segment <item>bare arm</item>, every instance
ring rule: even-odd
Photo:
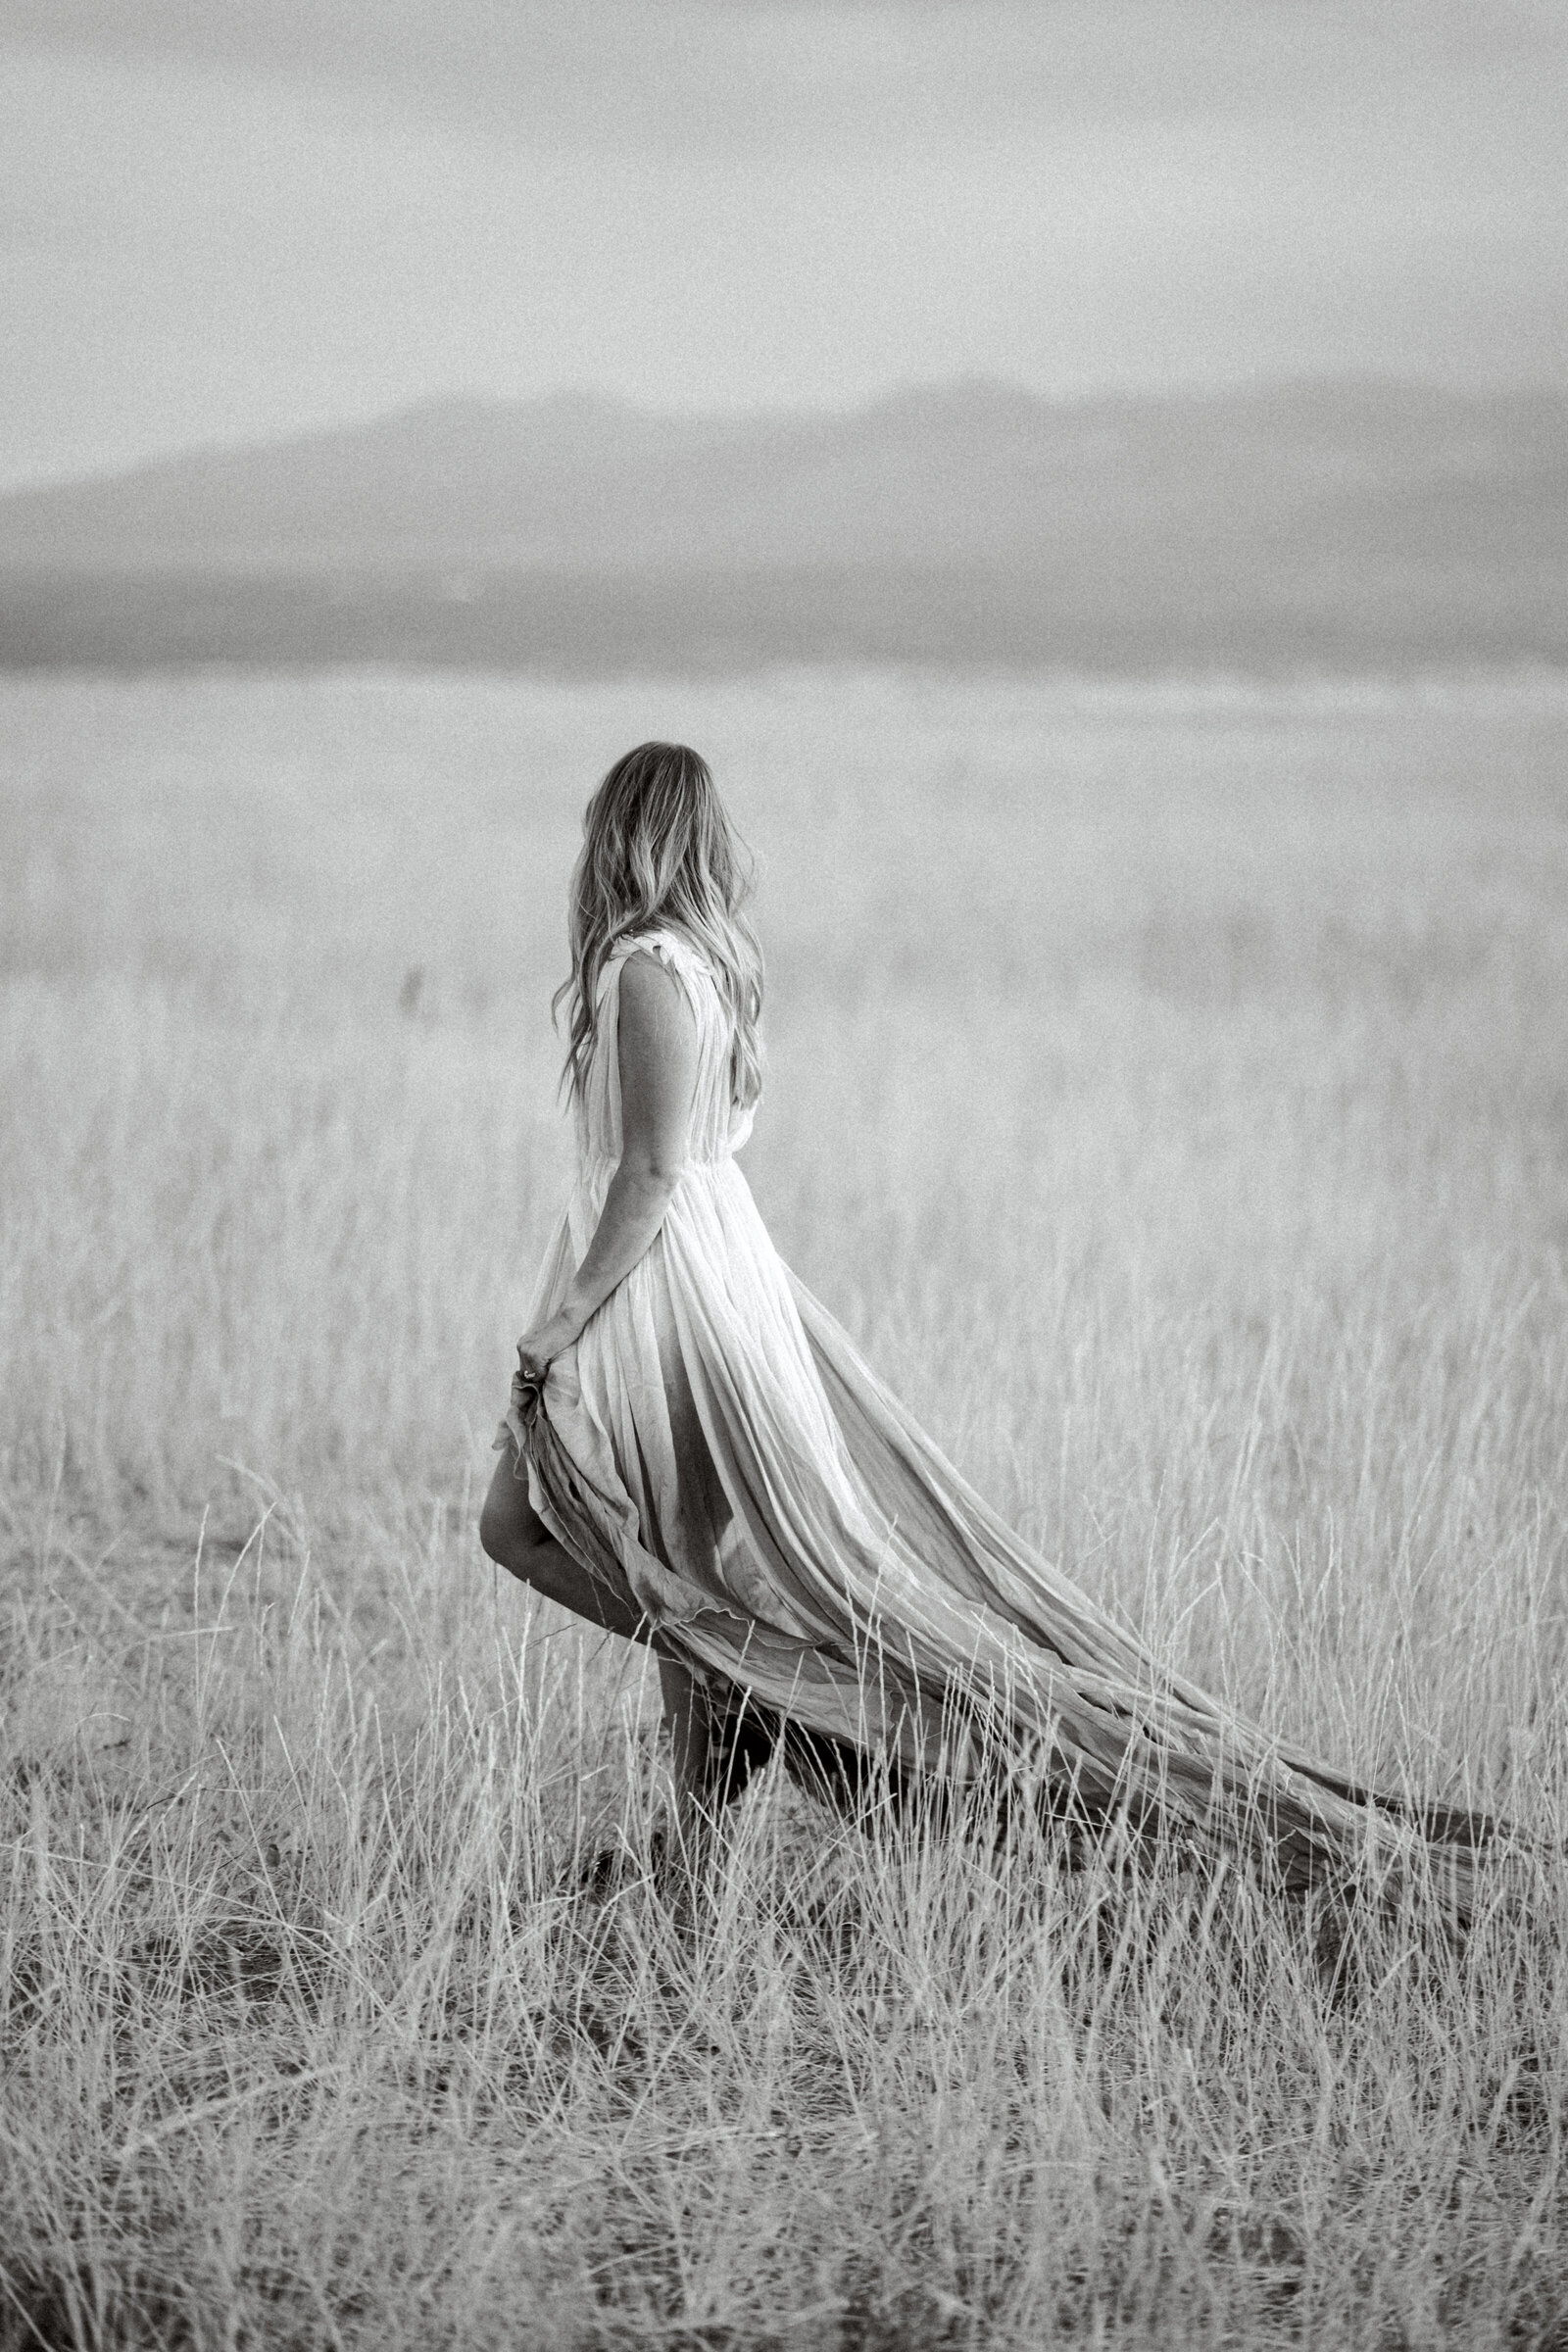
[[[622,1154],[611,1182],[594,1235],[558,1313],[523,1336],[518,1345],[525,1366],[540,1368],[575,1342],[589,1318],[645,1253],[658,1233],[685,1161],[698,1057],[696,1024],[677,980],[653,954],[641,950],[627,958],[619,978],[618,1064],[621,1098]]]

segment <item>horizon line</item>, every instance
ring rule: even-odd
[[[846,421],[931,397],[988,394],[1058,411],[1115,405],[1143,407],[1260,396],[1287,391],[1371,389],[1436,393],[1458,399],[1568,397],[1568,380],[1537,374],[1462,374],[1361,368],[1316,371],[1259,370],[1229,376],[1141,384],[1114,382],[1068,391],[1046,391],[1013,377],[985,372],[901,379],[854,401],[679,409],[643,403],[618,392],[582,384],[562,385],[545,392],[511,394],[453,387],[368,411],[349,412],[327,421],[233,438],[220,435],[181,442],[135,459],[92,464],[72,471],[0,477],[0,502],[71,489],[105,486],[203,459],[275,453],[439,412],[602,411],[655,424],[701,427]]]

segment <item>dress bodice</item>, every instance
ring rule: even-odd
[[[729,1010],[706,957],[678,932],[662,928],[644,931],[616,942],[599,977],[596,1004],[596,1036],[585,1087],[577,1106],[576,1127],[580,1173],[590,1179],[618,1162],[623,1145],[618,1055],[618,1008],[620,978],[626,959],[637,952],[657,955],[680,985],[696,1020],[698,1063],[688,1140],[688,1165],[704,1166],[727,1160],[750,1135],[756,1104],[739,1109],[731,1099],[732,1025]]]

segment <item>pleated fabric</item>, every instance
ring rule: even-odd
[[[935,1773],[961,1784],[1004,1761],[1017,1780],[1095,1818],[1176,1832],[1200,1847],[1266,1854],[1291,1886],[1311,1883],[1376,1836],[1396,1878],[1400,1853],[1435,1838],[1445,1846],[1453,1900],[1468,1908],[1472,1848],[1494,1826],[1464,1813],[1410,1819],[1401,1801],[1365,1792],[1324,1763],[1287,1748],[1176,1675],[1015,1534],[951,1465],[774,1250],[734,1154],[752,1124],[729,1101],[731,1037],[724,1001],[702,955],[678,933],[660,928],[620,942],[600,977],[595,1053],[577,1114],[578,1176],[535,1287],[532,1320],[554,1311],[590,1241],[621,1148],[617,1025],[620,975],[631,953],[654,954],[679,983],[697,1025],[699,1059],[687,1161],[655,1243],[550,1370],[536,1410],[507,1416],[540,1519],[588,1572],[625,1581],[661,1641],[690,1663],[721,1712],[737,1702],[856,1753],[884,1755],[901,1775]]]

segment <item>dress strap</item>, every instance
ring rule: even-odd
[[[612,972],[617,972],[629,956],[641,951],[652,954],[690,985],[711,977],[706,957],[676,931],[662,926],[625,935],[615,943],[605,962],[599,984],[602,993]]]

